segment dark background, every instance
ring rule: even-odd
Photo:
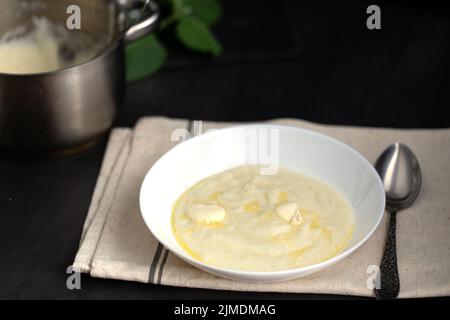
[[[137,119],[145,115],[161,115],[192,119],[238,121],[270,119],[276,117],[293,117],[325,123],[383,127],[422,128],[450,127],[450,14],[448,8],[439,2],[383,1],[371,2],[357,1],[289,1],[223,0],[225,15],[215,30],[226,51],[218,58],[201,57],[177,51],[172,52],[167,65],[161,72],[149,79],[129,85],[126,100],[115,125],[132,127]],[[69,291],[66,287],[66,268],[73,262],[81,230],[101,163],[107,136],[96,145],[77,155],[63,158],[34,160],[0,157],[0,298],[93,298],[122,299],[159,298],[164,299],[223,298],[335,298],[322,295],[275,294],[231,292],[168,287],[82,277],[82,290]],[[366,29],[366,9],[369,4],[378,4],[382,11],[382,30]]]

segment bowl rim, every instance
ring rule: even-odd
[[[151,167],[145,175],[140,188],[139,195],[139,202],[140,212],[145,224],[151,233],[156,239],[160,243],[169,251],[178,257],[203,270],[213,270],[215,274],[226,273],[230,275],[234,275],[240,278],[252,278],[256,277],[269,278],[285,277],[294,276],[300,273],[306,273],[320,270],[337,262],[351,254],[370,238],[379,226],[384,216],[386,202],[383,184],[373,165],[360,153],[356,149],[341,141],[328,135],[304,128],[281,124],[250,123],[235,125],[224,128],[215,129],[193,137],[179,143],[162,155]],[[220,267],[215,265],[205,263],[192,257],[182,249],[178,250],[159,237],[153,229],[144,212],[144,192],[145,186],[149,183],[152,171],[160,165],[169,154],[180,148],[186,148],[190,145],[202,139],[206,139],[209,135],[220,135],[224,132],[245,129],[247,128],[270,128],[286,130],[298,131],[330,141],[337,144],[352,153],[366,165],[372,173],[375,178],[377,187],[383,196],[380,208],[381,212],[377,212],[378,216],[375,224],[365,236],[354,245],[343,250],[338,254],[332,257],[311,265],[287,269],[271,271],[251,271]]]

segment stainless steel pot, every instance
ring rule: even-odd
[[[105,49],[95,58],[85,63],[56,71],[36,74],[18,75],[0,73],[0,151],[12,152],[23,151],[35,154],[45,154],[77,149],[90,143],[107,131],[111,127],[117,110],[123,100],[125,85],[125,69],[124,48],[125,44],[151,32],[156,28],[159,16],[157,8],[152,4],[149,11],[130,29],[126,22],[129,11],[143,5],[145,1],[141,0],[33,0],[0,0],[0,36],[20,25],[30,23],[32,16],[45,16],[51,21],[66,26],[67,8],[71,5],[78,5],[81,10],[81,30],[72,32],[86,32],[97,41],[105,42]]]

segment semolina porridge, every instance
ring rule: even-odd
[[[282,168],[274,175],[260,175],[260,167],[248,165],[234,168],[209,177],[199,182],[182,194],[173,207],[172,226],[175,237],[183,249],[196,259],[208,264],[224,268],[252,271],[274,271],[306,266],[321,262],[334,256],[344,249],[351,236],[353,228],[353,209],[346,199],[329,185],[307,176]]]

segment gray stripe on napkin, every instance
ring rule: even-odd
[[[163,247],[159,242],[158,245],[158,246],[154,256],[150,267],[149,274],[148,282],[151,283],[155,283],[155,275],[158,264],[160,260],[161,254],[164,248]]]
[[[167,249],[164,249],[164,256],[159,270],[158,275],[157,284],[161,284],[161,281],[165,265],[166,264],[169,252]]]

